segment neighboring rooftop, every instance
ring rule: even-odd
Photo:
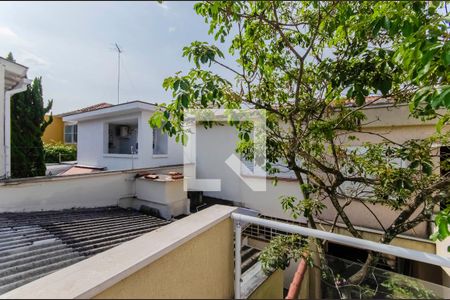
[[[93,111],[113,106],[113,104],[103,102],[101,103],[100,103],[90,106],[76,110],[60,114],[58,116],[62,117],[76,114]]]
[[[135,238],[145,233],[152,231],[171,222],[164,220],[135,211],[123,209],[116,207],[104,207],[102,208],[20,213],[0,213],[0,294],[4,293],[58,270],[73,264]]]
[[[105,117],[109,117],[113,116],[120,115],[127,113],[133,113],[145,111],[155,111],[157,108],[157,104],[138,100],[136,101],[132,101],[109,106],[107,107],[99,108],[95,110],[74,113],[69,115],[63,115],[63,121],[72,121],[91,120]]]

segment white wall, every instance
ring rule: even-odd
[[[256,192],[250,189],[230,167],[225,162],[229,156],[235,152],[237,137],[237,131],[232,126],[214,126],[213,128],[207,129],[200,125],[196,127],[197,132],[196,139],[197,139],[196,148],[197,155],[196,160],[196,177],[199,179],[221,179],[221,192],[205,192],[204,195],[239,203],[246,207],[260,211],[262,214],[274,217],[288,219],[292,219],[287,213],[283,211],[280,200],[280,196],[295,196],[299,199],[303,199],[298,186],[296,182],[280,180],[276,186],[273,186],[271,179],[259,178],[253,180],[266,181],[267,192]]]
[[[103,149],[104,145],[103,136],[105,134],[102,122],[96,121],[86,121],[78,123],[78,131],[77,154],[77,160],[80,165],[99,166],[103,166]]]
[[[176,144],[174,138],[169,138],[168,147],[168,155],[164,156],[153,156],[152,143],[153,137],[152,128],[147,124],[152,112],[147,111],[137,113],[125,114],[118,117],[84,121],[78,122],[78,155],[77,153],[78,164],[83,165],[106,167],[109,170],[121,170],[182,164],[182,148],[181,144]],[[108,143],[108,123],[123,120],[128,120],[131,119],[138,119],[138,139],[139,147],[137,155],[109,154],[105,153]]]
[[[303,199],[297,180],[279,180],[276,186],[272,186],[272,180],[263,178],[254,180],[266,180],[267,192],[256,192],[252,190],[225,164],[225,160],[233,153],[237,139],[237,133],[235,129],[229,126],[215,126],[209,129],[205,129],[201,126],[197,126],[197,140],[196,177],[203,179],[220,179],[222,184],[220,192],[205,192],[203,195],[232,201],[239,203],[246,207],[257,210],[266,215],[279,218],[292,219],[290,215],[282,210],[280,196],[294,196],[298,199]],[[348,215],[355,225],[376,230],[382,229],[374,216],[370,214],[362,204],[356,202],[345,209]],[[383,206],[378,205],[370,207],[383,221],[383,226],[389,226],[399,213]],[[404,127],[397,127],[391,128],[390,134],[395,140],[399,140],[403,133],[416,130],[420,133],[418,137],[422,138],[430,134],[427,126],[421,127],[413,126],[406,131]],[[406,233],[423,238],[427,238],[427,226],[425,222]],[[336,213],[330,202],[326,201],[327,208],[325,208],[321,216],[324,220],[334,220]],[[302,217],[296,221],[305,221]],[[427,128],[424,132],[419,130]]]
[[[129,196],[132,192],[132,179],[134,174],[130,174],[119,172],[118,173],[85,175],[81,176],[65,176],[49,179],[31,179],[19,181],[13,184],[4,183],[0,185],[0,212],[34,211],[47,210],[57,210],[74,208],[89,207],[116,206],[121,197]]]
[[[136,188],[134,179],[136,172],[149,170],[148,168],[134,171],[116,171],[77,175],[49,177],[38,177],[12,180],[0,182],[0,212],[10,212],[52,210],[112,206],[118,205],[120,199],[134,196]],[[181,171],[182,167],[177,167],[150,169],[156,172]]]
[[[236,131],[233,127],[227,126],[217,126],[207,129],[200,125],[196,127],[196,177],[199,179],[221,179],[221,192],[205,192],[205,195],[232,201],[237,202],[242,202],[240,191],[240,179],[225,163],[229,156],[235,152],[237,137]]]

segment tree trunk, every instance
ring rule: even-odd
[[[375,266],[377,263],[379,259],[379,255],[374,253],[370,251],[366,260],[364,264],[361,269],[349,278],[349,283],[352,284],[358,285],[364,281],[364,280],[367,276],[371,268]]]

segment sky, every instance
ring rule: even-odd
[[[29,67],[28,78],[42,77],[42,81],[45,100],[53,99],[53,115],[66,112],[102,102],[117,103],[117,52],[113,50],[115,41],[122,47],[121,66],[120,102],[139,100],[158,103],[171,101],[171,94],[162,88],[163,79],[180,71],[188,71],[193,65],[182,57],[182,48],[195,40],[212,42],[214,40],[207,33],[209,28],[202,17],[195,14],[192,2],[165,2],[161,4],[147,1],[133,2],[0,2],[0,56],[5,57],[11,50],[17,62]]]

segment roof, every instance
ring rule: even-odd
[[[86,112],[93,111],[113,106],[113,104],[103,102],[94,105],[83,108],[69,112],[64,113],[57,115],[61,117],[72,115],[81,113]]]
[[[113,207],[101,208],[19,213],[0,213],[0,295],[46,275],[73,264],[158,228],[171,222],[164,220],[135,211]]]
[[[391,97],[386,97],[374,95],[370,95],[365,97],[364,102],[365,108],[374,108],[379,107],[392,106],[396,105],[398,106],[403,105],[407,105],[407,104],[401,101],[399,101]],[[356,100],[352,98],[345,98],[335,101],[348,107],[356,107],[360,106],[356,104]]]
[[[58,175],[62,176],[63,175],[71,175],[86,174],[93,173],[105,170],[105,168],[96,167],[78,166],[73,166],[68,169],[58,174]]]
[[[141,101],[133,101],[101,108],[91,111],[79,112],[74,114],[63,116],[63,121],[79,121],[99,119],[113,116],[144,111],[154,111],[157,109],[157,105],[152,103]]]
[[[12,61],[1,56],[0,57],[0,61],[3,63],[5,61],[12,64],[16,65],[25,69],[28,70],[28,67],[24,65],[20,64],[15,61]]]
[[[10,61],[2,57],[0,57],[0,64],[4,66],[6,70],[5,75],[5,86],[6,90],[10,90],[14,88],[17,84],[19,84],[21,80],[27,76],[27,72],[28,68],[27,67],[22,65],[15,62]]]

